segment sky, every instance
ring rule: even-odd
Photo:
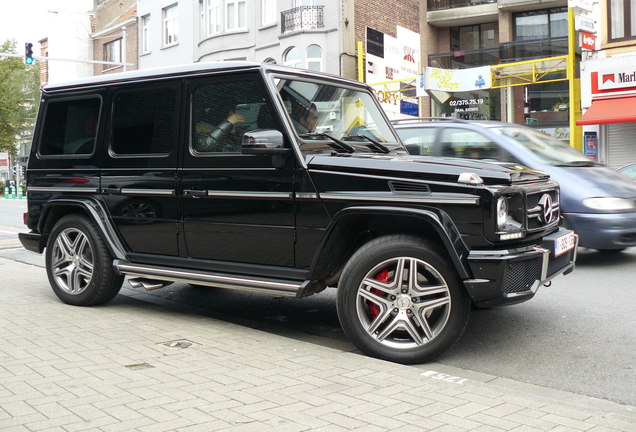
[[[92,9],[92,0],[0,0],[0,44],[9,39],[15,39],[17,42],[18,51],[25,42],[31,42],[35,44],[40,40],[46,37],[49,32],[48,25],[55,13],[84,12]]]

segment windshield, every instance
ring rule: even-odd
[[[314,149],[333,148],[328,145],[317,144],[316,140],[330,140],[324,134],[337,140],[346,141],[357,149],[369,150],[367,137],[378,143],[389,143],[397,145],[398,140],[393,133],[391,127],[385,119],[375,98],[371,93],[360,90],[329,84],[288,79],[280,79],[277,84],[278,90],[295,129],[298,135],[306,140],[304,146]]]
[[[509,141],[532,152],[538,158],[543,162],[552,165],[556,165],[580,161],[582,162],[591,163],[590,159],[580,152],[574,149],[565,143],[539,131],[530,128],[510,126],[511,127],[492,128],[492,131],[510,139]]]

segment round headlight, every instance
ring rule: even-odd
[[[508,200],[504,197],[500,197],[497,202],[496,210],[497,220],[497,226],[501,231],[506,227],[508,218]]]

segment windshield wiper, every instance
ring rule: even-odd
[[[385,154],[390,152],[391,150],[387,147],[379,142],[365,135],[353,135],[349,136],[343,136],[342,139],[351,139],[356,138],[369,140],[370,144],[366,144],[370,149],[378,151]]]
[[[302,138],[318,139],[322,139],[326,138],[332,141],[329,145],[333,148],[342,152],[351,153],[355,152],[354,148],[348,144],[325,133],[307,133],[298,135]]]
[[[603,164],[590,160],[589,161],[581,160],[577,160],[579,161],[561,162],[563,163],[554,164],[554,166],[561,167],[585,167],[602,166]]]

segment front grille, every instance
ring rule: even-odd
[[[527,197],[528,229],[530,233],[535,232],[558,225],[560,214],[560,209],[559,194],[557,189],[551,189],[551,190],[529,193]],[[541,202],[544,195],[549,196],[552,202],[552,218],[547,224],[544,218],[544,208]]]
[[[530,290],[535,281],[540,279],[541,275],[541,268],[542,260],[541,256],[536,258],[511,262],[507,263],[505,271],[503,286],[503,290],[505,294],[509,294],[522,292]]]

